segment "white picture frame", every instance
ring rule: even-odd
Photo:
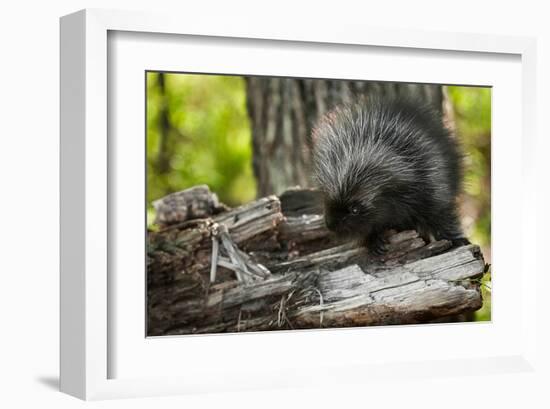
[[[85,10],[61,18],[61,363],[60,390],[84,400],[307,385],[323,385],[332,382],[367,382],[369,377],[378,379],[398,376],[408,378],[532,371],[536,368],[535,334],[536,318],[534,312],[537,298],[528,295],[527,284],[536,285],[537,258],[531,249],[530,257],[523,257],[529,236],[532,250],[536,236],[536,215],[526,207],[536,192],[534,112],[535,96],[535,39],[471,34],[441,33],[350,26],[328,33],[321,27],[282,26],[263,22],[255,26],[232,25],[213,19],[208,22],[162,14],[100,10]],[[445,83],[446,75],[437,76],[435,59],[459,60],[460,55],[472,63],[470,85],[500,85],[494,89],[501,91],[493,120],[493,138],[500,137],[494,148],[493,263],[498,272],[494,278],[496,304],[493,323],[469,326],[449,325],[426,328],[418,326],[320,331],[289,332],[179,338],[171,337],[150,342],[140,330],[145,308],[138,309],[145,289],[143,275],[127,278],[122,274],[113,276],[113,269],[120,272],[119,258],[112,245],[122,253],[140,248],[140,238],[121,249],[113,236],[122,230],[118,224],[138,214],[143,201],[125,218],[113,218],[118,204],[113,197],[139,198],[140,186],[121,195],[113,187],[121,188],[115,179],[143,159],[137,142],[108,139],[119,129],[113,123],[124,125],[124,117],[137,113],[132,84],[109,74],[121,67],[143,70],[146,56],[159,62],[151,69],[174,69],[163,56],[173,55],[169,47],[179,47],[178,39],[192,39],[198,62],[207,61],[208,50],[201,51],[201,38],[211,46],[238,52],[267,48],[275,53],[291,44],[293,51],[315,47],[318,53],[356,54],[366,47],[387,55],[402,53],[408,58],[433,58],[434,67],[415,68],[416,76],[390,79]],[[237,360],[220,361],[216,353],[220,344],[235,351],[249,351],[256,357],[269,344],[288,347],[290,342],[298,352],[294,355],[256,358],[242,361],[242,353],[236,352]],[[419,340],[429,336],[444,342],[467,338],[472,346],[464,352],[432,348],[421,349]],[[405,334],[417,348],[414,357],[405,349],[388,362],[388,353],[395,338],[402,339]],[[521,238],[522,248],[509,261],[511,245],[502,238],[508,229]],[[524,192],[500,207],[506,191],[499,178]],[[250,55],[245,73],[271,74]],[[523,172],[508,176],[506,169],[510,156],[519,159]],[[522,223],[511,227],[503,224],[508,209],[516,210]],[[315,365],[315,354],[331,345],[342,354],[328,353],[322,365]],[[492,351],[473,351],[475,343],[499,339]],[[115,93],[117,98],[128,98],[123,110],[108,111]],[[496,72],[475,64],[484,58],[504,67]],[[180,348],[183,362],[168,362],[165,352],[172,354]],[[375,354],[356,355],[362,344],[377,348]],[[242,66],[220,67],[216,72],[243,73]],[[511,300],[513,285],[521,285],[520,300]],[[314,73],[322,76],[338,67],[328,66]],[[202,351],[194,357],[184,355],[185,348]],[[522,271],[512,278],[504,273],[506,269]],[[367,79],[384,80],[384,72]],[[508,106],[505,96],[518,96]],[[118,302],[122,295],[130,297],[127,303]],[[313,75],[310,65],[301,74]],[[142,131],[144,122],[134,121]],[[340,75],[353,78],[352,71]],[[174,65],[185,71],[179,60]],[[289,68],[288,75],[300,74]],[[120,305],[133,306],[128,312]],[[241,361],[241,370],[232,364]],[[185,372],[177,372],[185,362]]]

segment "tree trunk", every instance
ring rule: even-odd
[[[257,182],[257,197],[280,193],[290,186],[299,185],[303,187],[311,186],[308,168],[310,161],[311,131],[318,118],[338,104],[348,103],[361,96],[368,96],[373,94],[387,96],[412,96],[429,102],[442,113],[444,97],[442,87],[437,85],[404,84],[358,81],[248,77],[246,81],[247,87],[247,104],[252,130],[254,156],[253,166]]]
[[[170,172],[170,157],[172,153],[170,151],[170,140],[169,142],[172,127],[170,119],[170,113],[169,111],[170,107],[166,90],[166,82],[164,73],[158,73],[157,78],[157,85],[159,92],[160,99],[158,127],[159,127],[159,141],[158,154],[156,160],[156,167],[159,174],[166,174]]]

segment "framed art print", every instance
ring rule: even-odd
[[[205,74],[149,71],[145,73],[146,88],[146,123],[148,232],[147,237],[147,336],[349,327],[463,321],[490,321],[490,226],[491,88],[444,85]]]
[[[533,297],[517,298],[517,288],[535,280],[536,261],[506,237],[534,237],[535,222],[527,204],[535,187],[531,158],[535,148],[532,125],[534,43],[530,39],[353,27],[330,36],[320,29],[283,31],[269,25],[256,30],[178,20],[170,15],[88,10],[61,18],[61,234],[61,390],[86,399],[325,384],[336,377],[342,382],[424,374],[482,374],[531,370],[534,318],[526,312],[536,303]],[[517,214],[522,223],[508,224],[508,214]],[[510,188],[522,193],[510,198]]]

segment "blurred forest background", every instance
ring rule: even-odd
[[[311,80],[147,72],[147,220],[150,225],[155,217],[151,202],[170,193],[199,184],[206,184],[228,205],[235,206],[267,194],[276,194],[293,185],[311,186],[307,171],[309,136],[311,128],[317,118],[336,104],[350,100],[356,95],[375,93],[387,95],[414,95],[430,102],[441,111],[445,121],[459,139],[465,154],[465,183],[460,205],[463,226],[468,238],[481,247],[487,263],[491,262],[490,236],[491,208],[491,89],[480,87],[446,86],[384,83],[335,80]],[[483,278],[484,307],[475,313],[474,320],[485,321],[491,319],[490,273]]]

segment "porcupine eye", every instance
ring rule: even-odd
[[[352,215],[358,215],[360,212],[360,210],[358,206],[356,205],[352,205],[349,209],[349,213]]]

